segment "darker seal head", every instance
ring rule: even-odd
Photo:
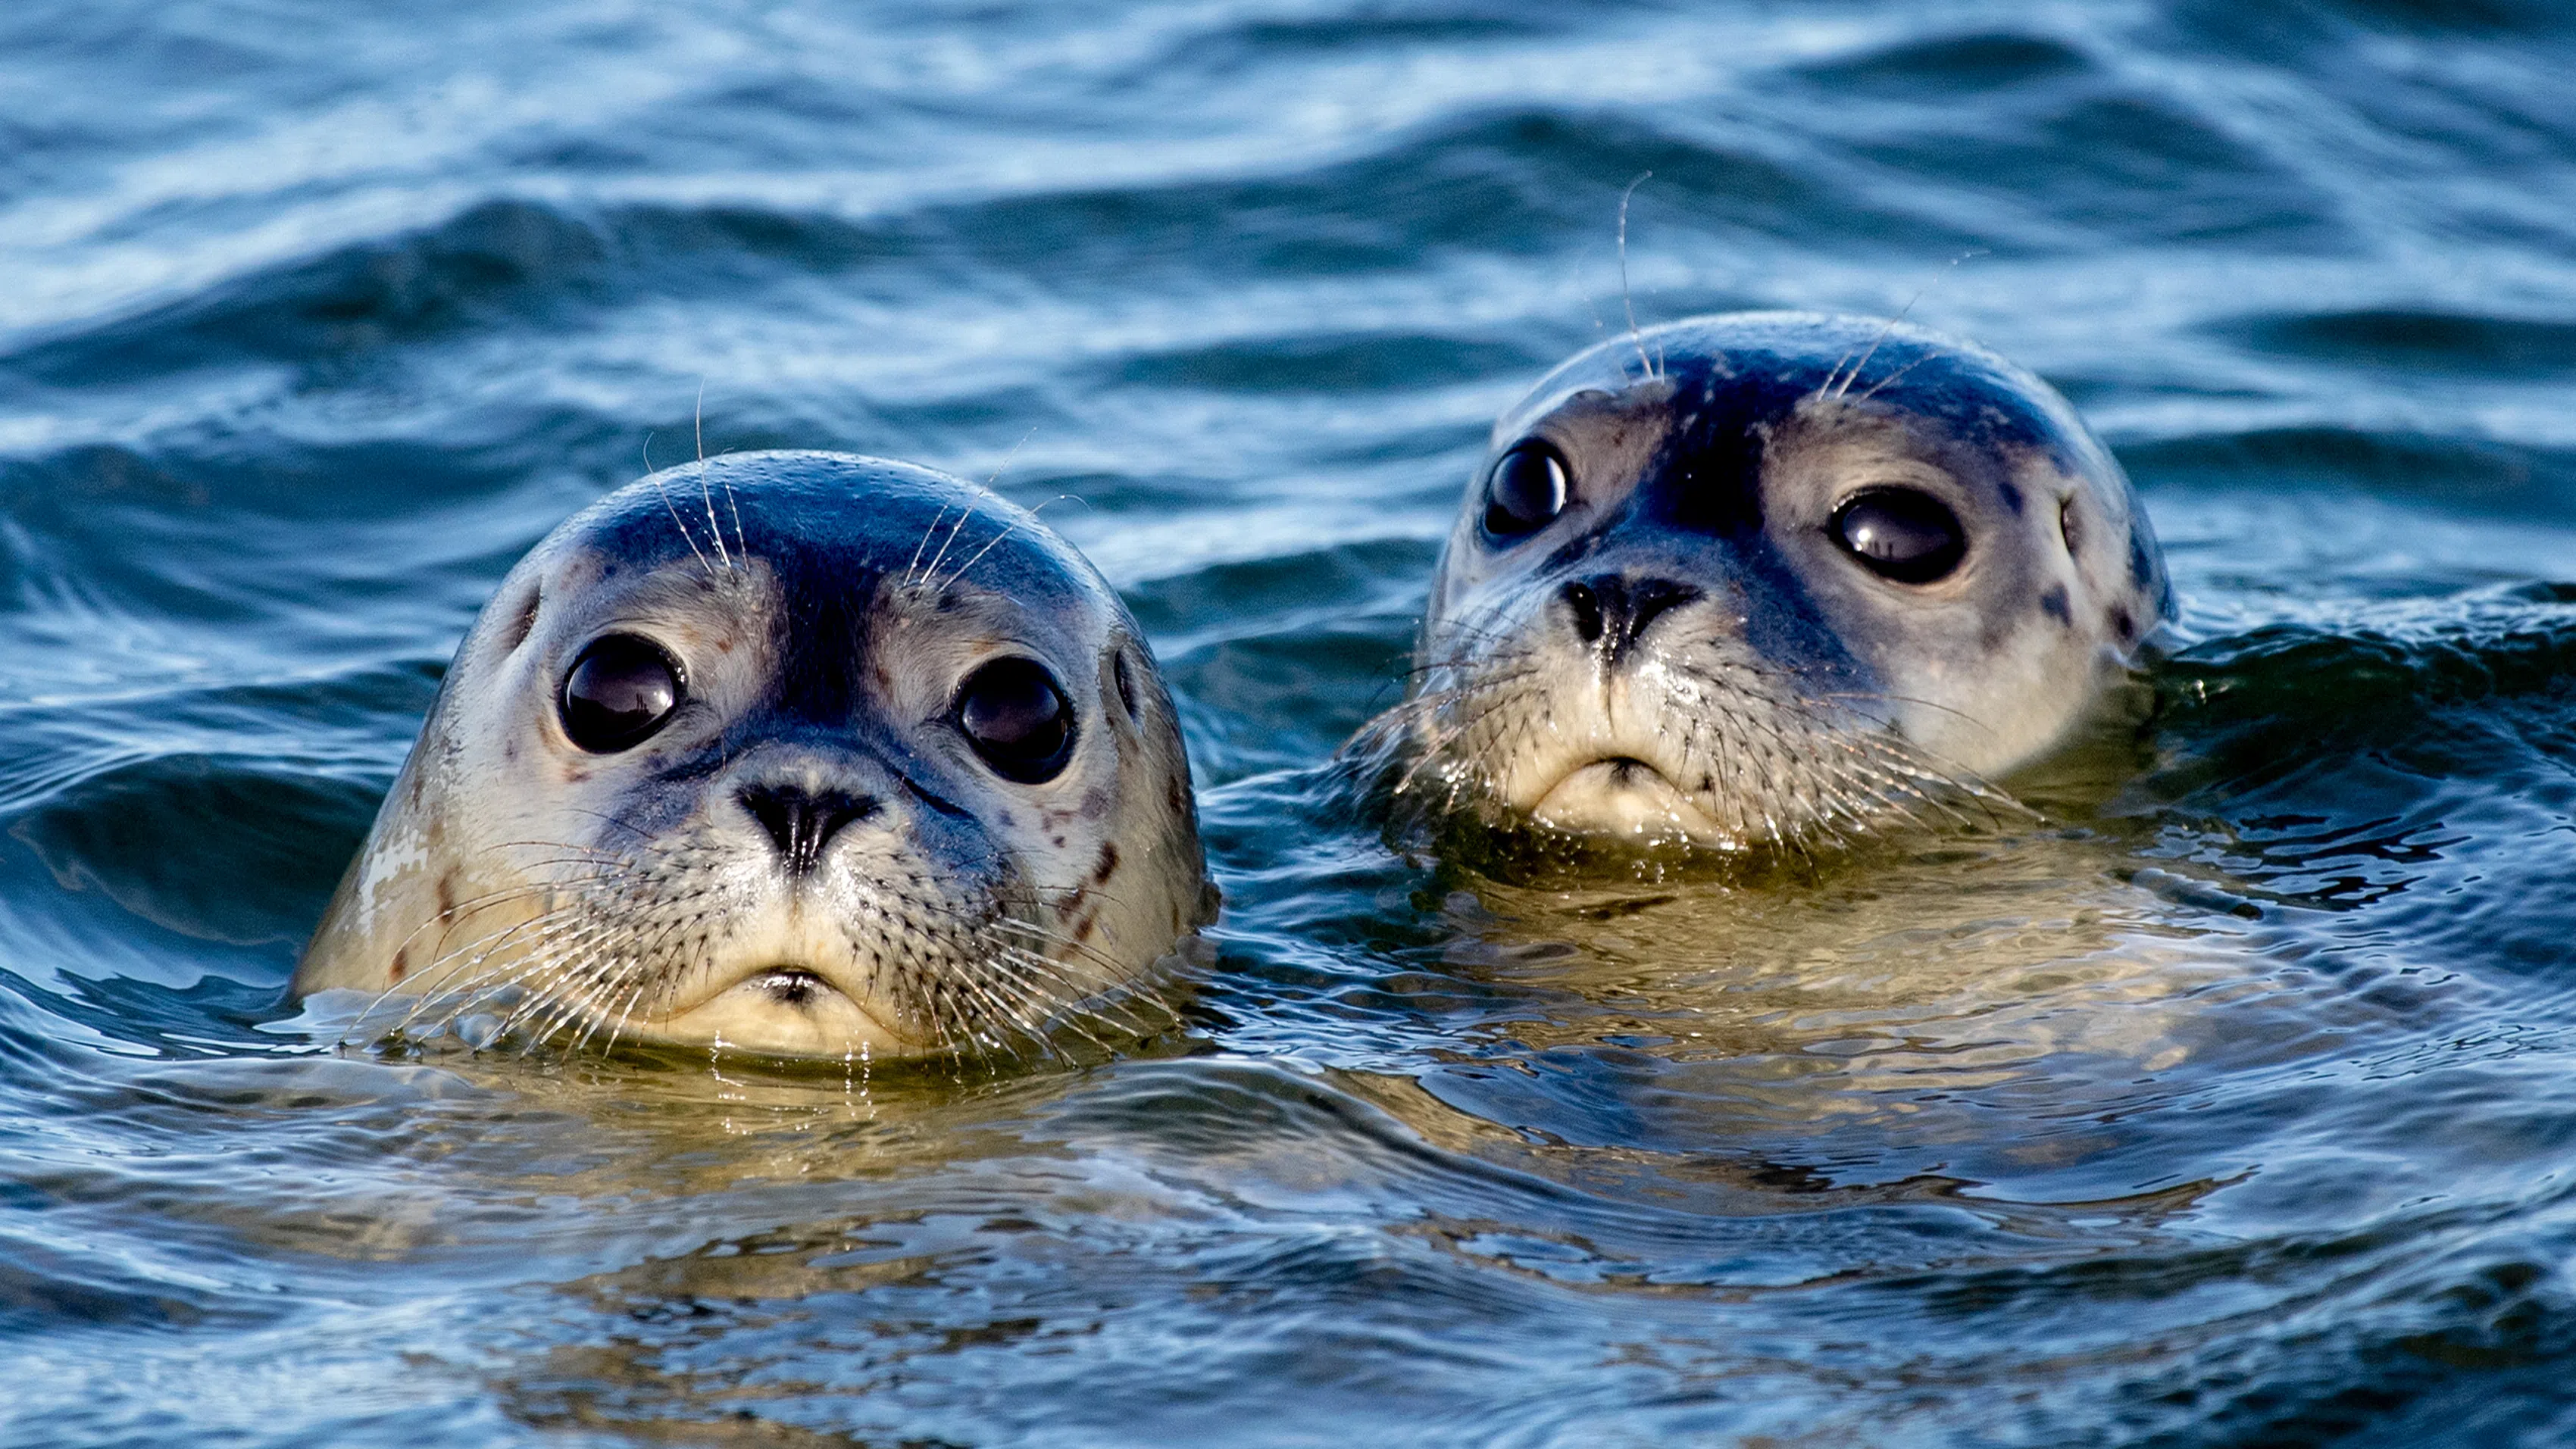
[[[1411,750],[1397,789],[1437,810],[1587,835],[1739,847],[1852,829],[2027,762],[2066,735],[2173,609],[2159,550],[2124,474],[2060,396],[2034,376],[1974,346],[1901,324],[1812,314],[1755,313],[1692,319],[1596,346],[1560,366],[1499,421],[1433,580],[1412,695],[1386,724]]]
[[[461,647],[421,738],[297,972],[298,991],[345,986],[420,995],[452,1015],[498,1000],[533,1034],[598,1032],[804,1056],[986,1049],[1034,1039],[1127,989],[1205,915],[1202,863],[1175,714],[1133,620],[1094,568],[1029,514],[972,485],[918,467],[825,453],[761,453],[674,468],[626,487],[562,525],[511,572]]]

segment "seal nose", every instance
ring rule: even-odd
[[[876,813],[880,803],[871,796],[832,789],[812,790],[793,784],[766,783],[742,786],[737,793],[738,800],[767,833],[779,851],[782,864],[791,875],[805,875],[815,867],[830,840],[843,826]]]
[[[1601,575],[1566,583],[1560,592],[1580,641],[1597,648],[1608,661],[1619,660],[1662,613],[1699,597],[1699,589],[1661,578],[1628,579],[1617,575]]]

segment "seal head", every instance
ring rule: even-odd
[[[1441,813],[1588,836],[1738,849],[1860,829],[2031,761],[2081,721],[2173,607],[2159,549],[2123,472],[2060,396],[2034,376],[1979,348],[1917,328],[1851,317],[1755,312],[1686,320],[1596,346],[1562,364],[1498,422],[1432,584],[1411,694],[1384,726],[1412,755],[1395,789]]]
[[[414,1013],[495,1015],[533,1036],[594,1034],[831,1057],[1013,1048],[1103,1009],[1210,914],[1188,774],[1172,706],[1134,621],[1092,566],[1029,514],[967,483],[917,467],[831,453],[735,455],[656,474],[612,494],[555,530],[508,575],[460,647],[421,735],[294,976],[296,993],[346,987],[415,996]]]

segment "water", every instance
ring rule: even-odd
[[[0,1436],[14,1443],[2552,1444],[2576,1437],[2576,745],[2576,28],[2547,0],[1649,5],[1477,0],[700,7],[576,0],[400,7],[27,1],[0,20],[0,1210]],[[1184,702],[1226,916],[1179,1031],[1107,1065],[771,1075],[708,1059],[345,1056],[279,989],[474,609],[515,556],[582,501],[692,449],[701,389],[707,447],[844,446],[999,479],[1097,558],[1144,620]],[[1623,324],[1617,202],[1639,173],[1626,273],[1641,322],[1742,305],[1894,311],[1979,338],[2057,381],[2119,449],[2166,538],[2186,613],[2144,734],[2093,742],[2017,786],[2052,822],[1748,883],[1571,892],[1495,884],[1389,851],[1323,762],[1392,689],[1437,542],[1489,419],[1551,361]]]

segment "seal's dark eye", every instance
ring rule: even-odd
[[[630,634],[607,634],[583,648],[564,680],[559,710],[565,732],[575,745],[590,753],[609,753],[631,748],[658,730],[673,714],[685,694],[680,668],[664,650],[646,639]]]
[[[1488,479],[1483,527],[1493,538],[1516,538],[1534,532],[1555,519],[1565,506],[1570,474],[1561,455],[1552,445],[1532,440],[1515,445],[1496,462]]]
[[[1838,541],[1861,563],[1883,577],[1905,584],[1929,584],[1956,570],[1967,548],[1964,527],[1952,509],[1930,494],[1910,488],[1882,488],[1865,491],[1844,504],[1832,519],[1831,530]]]
[[[1072,708],[1048,670],[1032,659],[1013,657],[995,660],[974,671],[959,688],[954,709],[957,725],[986,765],[1005,778],[1023,784],[1043,783],[1061,772],[1070,757],[1075,736]]]

